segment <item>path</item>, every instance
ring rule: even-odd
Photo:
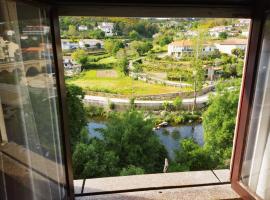
[[[114,103],[117,107],[117,105],[122,106],[127,106],[130,104],[130,100],[129,99],[119,98],[113,98],[98,96],[85,95],[84,102],[85,103],[93,104],[97,105],[106,106],[110,103]],[[150,108],[158,108],[162,107],[165,100],[135,100],[135,105],[139,107]],[[196,102],[197,100],[197,106],[201,106],[208,101],[209,93],[208,93],[201,96],[198,96]],[[194,98],[187,98],[182,100],[182,105],[187,107],[188,106],[192,105],[194,102]],[[174,101],[168,101],[167,102],[171,103]]]

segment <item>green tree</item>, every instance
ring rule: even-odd
[[[67,98],[68,118],[69,122],[68,125],[69,127],[70,141],[72,152],[76,144],[82,140],[82,136],[81,132],[87,124],[86,113],[84,109],[82,99],[83,101],[84,95],[85,95],[83,91],[80,87],[73,85],[67,85]]]
[[[228,33],[226,32],[220,32],[219,34],[219,38],[222,39],[227,39],[228,37]]]
[[[198,145],[192,138],[187,138],[189,139],[183,139],[180,143],[181,148],[179,148],[179,150],[175,152],[176,154],[175,161],[173,161],[183,168],[186,169],[194,171],[195,170],[208,170],[214,167],[211,156],[206,150],[206,149]]]
[[[140,36],[138,32],[134,30],[132,30],[129,34],[129,38],[133,40],[139,40],[140,38]]]
[[[240,48],[236,48],[231,50],[233,51],[231,53],[237,57],[243,59],[245,54],[245,50]]]
[[[105,37],[105,32],[99,29],[95,29],[97,30],[93,30],[89,32],[89,36],[90,38],[99,39],[104,39]]]
[[[123,42],[119,41],[120,40],[107,39],[106,41],[105,39],[104,45],[104,49],[105,49],[107,53],[109,53],[113,55],[115,55],[120,49],[125,47]]]
[[[129,74],[129,70],[128,65],[129,67],[129,62],[127,58],[128,57],[126,57],[122,58],[122,59],[118,61],[118,66],[120,70],[124,75],[128,75]]]
[[[173,102],[173,105],[176,110],[177,110],[181,109],[182,103],[182,99],[180,97],[176,97]]]
[[[96,139],[91,139],[91,140],[88,144],[84,143],[78,143],[75,148],[75,150],[72,156],[73,166],[74,177],[77,179],[89,178],[96,177],[100,177],[116,175],[119,173],[118,162],[119,160],[117,155],[112,151],[108,151],[105,149],[103,141]]]
[[[226,166],[226,161],[230,160],[232,147],[236,117],[237,109],[239,94],[239,86],[230,86],[231,90],[228,90],[223,87],[222,91],[217,94],[210,99],[210,104],[207,110],[203,114],[203,123],[205,143],[205,147],[212,155],[217,164],[221,165]]]
[[[72,25],[69,25],[68,30],[68,32],[67,32],[69,36],[76,36],[77,34],[76,26]]]
[[[72,59],[79,63],[83,66],[85,66],[87,63],[88,56],[86,51],[82,49],[78,49],[71,54]]]
[[[143,114],[135,110],[130,110],[123,113],[112,113],[109,118],[106,128],[101,130],[107,150],[113,151],[119,158],[119,168],[125,168],[131,165],[144,169],[146,173],[162,172],[164,159],[167,157],[167,153],[165,147],[162,145],[153,131],[154,124],[151,119],[144,119]]]
[[[126,167],[128,168],[123,168],[120,173],[120,176],[137,175],[143,174],[145,173],[144,169],[143,169],[139,167],[137,167],[133,165],[129,165],[129,166]]]

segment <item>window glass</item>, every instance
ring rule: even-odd
[[[270,199],[270,135],[269,133],[270,129],[269,125],[270,119],[270,53],[270,22],[269,17],[266,21],[264,29],[264,34],[261,53],[259,62],[254,98],[253,105],[251,113],[250,124],[244,159],[243,162],[241,176],[241,180],[245,186],[247,186],[251,191],[255,193],[259,196],[264,199]]]
[[[0,199],[45,199],[64,199],[66,196],[66,182],[62,151],[58,113],[56,81],[54,70],[55,69],[53,55],[50,33],[50,25],[45,10],[12,1],[0,0],[0,134]]]

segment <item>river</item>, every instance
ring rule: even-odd
[[[194,138],[194,139],[198,144],[202,146],[204,144],[203,129],[202,125],[200,124],[193,124],[195,125],[191,125],[171,126],[165,127],[155,131],[161,142],[165,147],[167,150],[170,158],[173,159],[175,155],[174,150],[178,149],[179,147],[179,141],[184,138]],[[102,137],[100,133],[97,129],[106,127],[105,122],[95,121],[90,121],[88,124],[88,130],[91,137],[96,137],[101,139]]]

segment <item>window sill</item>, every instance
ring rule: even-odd
[[[82,190],[83,184],[83,180],[75,180],[74,182],[75,192],[77,196],[76,200],[101,199],[174,199],[192,199],[215,199],[239,199],[239,197],[231,188],[229,181],[229,172],[228,168],[223,170],[205,171],[196,171],[184,172],[141,175],[114,177],[87,179],[85,181],[84,187]]]

